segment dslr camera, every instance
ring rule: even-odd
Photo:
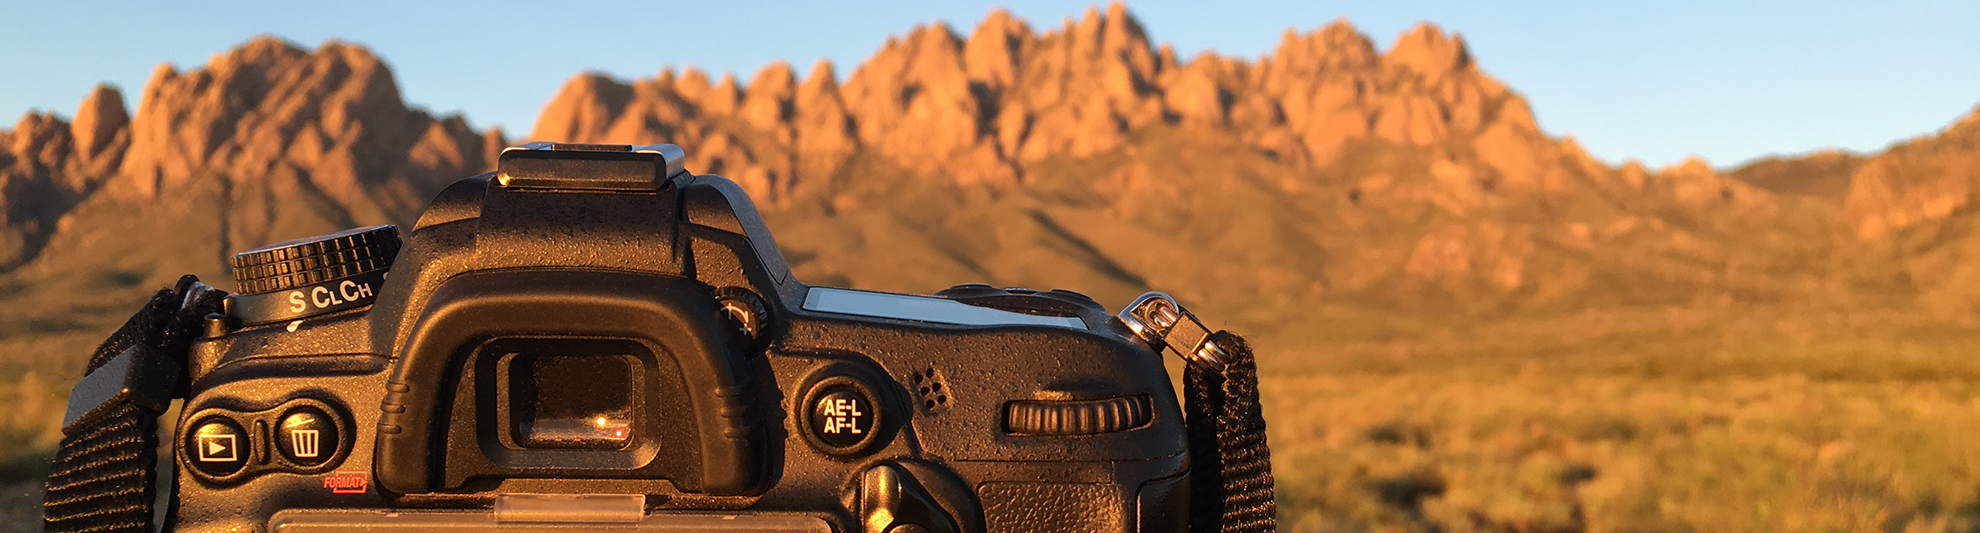
[[[1193,318],[1156,292],[1119,317],[1080,293],[958,285],[929,297],[806,285],[794,279],[751,199],[729,179],[684,172],[680,147],[531,143],[502,152],[497,171],[460,180],[442,191],[403,238],[394,226],[370,226],[255,248],[231,258],[237,288],[184,353],[185,399],[172,448],[177,498],[167,526],[181,532],[395,532],[588,530],[933,533],[1024,531],[1175,532],[1188,522],[1191,461],[1184,417],[1150,329],[1166,333]],[[1185,347],[1209,346],[1199,323]]]

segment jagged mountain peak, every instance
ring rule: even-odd
[[[1398,65],[1428,77],[1437,77],[1472,66],[1470,54],[1461,36],[1454,34],[1447,34],[1436,24],[1426,21],[1419,23],[1399,36],[1383,57],[1384,61]]]
[[[831,87],[833,91],[837,91],[838,81],[836,65],[829,58],[820,58],[808,69],[803,82],[804,86],[816,86],[820,88]]]
[[[132,147],[119,173],[124,177],[111,189],[114,194],[153,197],[162,189],[182,185],[199,173],[215,171],[239,179],[265,174],[284,161],[313,166],[327,156],[347,160],[334,163],[353,167],[373,161],[374,151],[400,151],[418,138],[420,126],[433,120],[405,106],[389,68],[364,47],[332,40],[311,51],[272,36],[260,36],[225,54],[216,55],[202,68],[181,74],[162,64],[146,87],[142,105],[132,121]],[[331,179],[322,184],[354,200],[350,179]],[[409,126],[416,128],[412,134],[400,133]]]
[[[1363,68],[1376,63],[1380,58],[1372,41],[1344,18],[1338,18],[1319,28],[1303,33],[1290,26],[1283,30],[1279,45],[1260,59],[1260,63],[1275,59],[1281,61],[1316,68]]]
[[[460,117],[434,118],[403,103],[389,66],[364,46],[332,40],[310,50],[266,34],[210,58],[205,65],[184,71],[164,62],[154,69],[134,116],[127,113],[120,90],[100,85],[84,100],[72,123],[28,118],[12,137],[16,146],[32,136],[38,156],[0,167],[0,199],[11,205],[33,204],[34,208],[8,208],[7,228],[19,243],[0,258],[0,264],[15,264],[33,256],[71,209],[91,201],[141,203],[158,201],[180,189],[202,189],[207,181],[232,191],[301,187],[322,202],[330,218],[302,226],[329,227],[360,221],[391,221],[406,218],[440,185],[489,166],[491,154],[504,143],[497,133],[474,132]],[[246,214],[220,241],[255,242],[290,224],[280,219],[318,216],[299,212]],[[223,205],[235,198],[214,198]]]
[[[84,157],[93,157],[110,148],[116,138],[129,123],[131,119],[124,102],[121,91],[109,84],[98,84],[84,100],[78,109],[71,124],[73,136],[77,143],[77,148]]]
[[[1036,38],[1031,28],[1024,20],[1015,17],[1002,8],[995,8],[981,20],[972,32],[964,46],[964,60],[969,77],[992,87],[1007,87],[1015,78],[1019,59]]]

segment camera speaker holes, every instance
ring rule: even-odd
[[[920,396],[923,408],[932,411],[946,409],[950,389],[947,385],[944,377],[933,368],[918,371],[911,375],[911,385]]]

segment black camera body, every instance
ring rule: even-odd
[[[533,143],[504,151],[498,171],[461,180],[441,192],[402,241],[390,225],[361,228],[248,250],[233,258],[238,289],[188,353],[190,384],[174,441],[178,499],[167,526],[182,531],[398,531],[459,529],[796,532],[1183,531],[1187,515],[1189,462],[1183,417],[1159,353],[1100,305],[1079,293],[959,285],[930,297],[808,286],[794,279],[749,197],[728,179],[684,172],[679,147]]]

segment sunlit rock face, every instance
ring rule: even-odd
[[[325,227],[362,221],[402,220],[412,215],[440,185],[487,168],[504,142],[499,132],[475,132],[460,117],[436,118],[403,103],[389,67],[363,47],[333,41],[310,51],[272,37],[260,37],[212,59],[205,66],[184,72],[162,63],[145,85],[136,115],[129,114],[120,90],[102,85],[86,97],[69,122],[47,112],[25,115],[6,139],[0,159],[0,209],[4,209],[5,235],[0,237],[0,264],[17,264],[37,253],[67,212],[90,197],[103,196],[102,202],[148,204],[171,197],[172,190],[214,186],[223,191],[195,210],[198,216],[227,218],[227,234],[213,236],[228,242],[255,243],[276,237],[269,229],[296,225]],[[311,197],[312,208],[282,208],[294,197]],[[266,209],[229,209],[247,204],[271,206]]]
[[[1506,184],[1540,186],[1531,160],[1548,156],[1555,143],[1541,135],[1524,101],[1476,68],[1461,38],[1424,23],[1402,35],[1385,55],[1343,20],[1305,34],[1288,32],[1276,51],[1255,62],[1208,53],[1181,62],[1165,47],[1158,49],[1121,3],[1041,31],[1001,10],[994,10],[963,37],[944,24],[924,25],[891,39],[837,85],[831,63],[815,64],[801,84],[786,63],[769,64],[739,89],[728,75],[712,88],[700,70],[664,71],[656,78],[622,82],[594,74],[578,74],[545,108],[530,138],[633,143],[670,141],[697,147],[689,153],[698,168],[727,175],[774,206],[784,202],[800,182],[829,178],[854,153],[864,148],[928,179],[1008,187],[1022,184],[1028,166],[1053,157],[1088,158],[1120,149],[1135,131],[1157,124],[1191,128],[1204,135],[1233,136],[1296,167],[1319,168],[1333,163],[1354,139],[1374,139],[1418,147],[1430,152],[1481,152],[1488,168],[1518,175]],[[1477,137],[1476,146],[1450,146]]]

